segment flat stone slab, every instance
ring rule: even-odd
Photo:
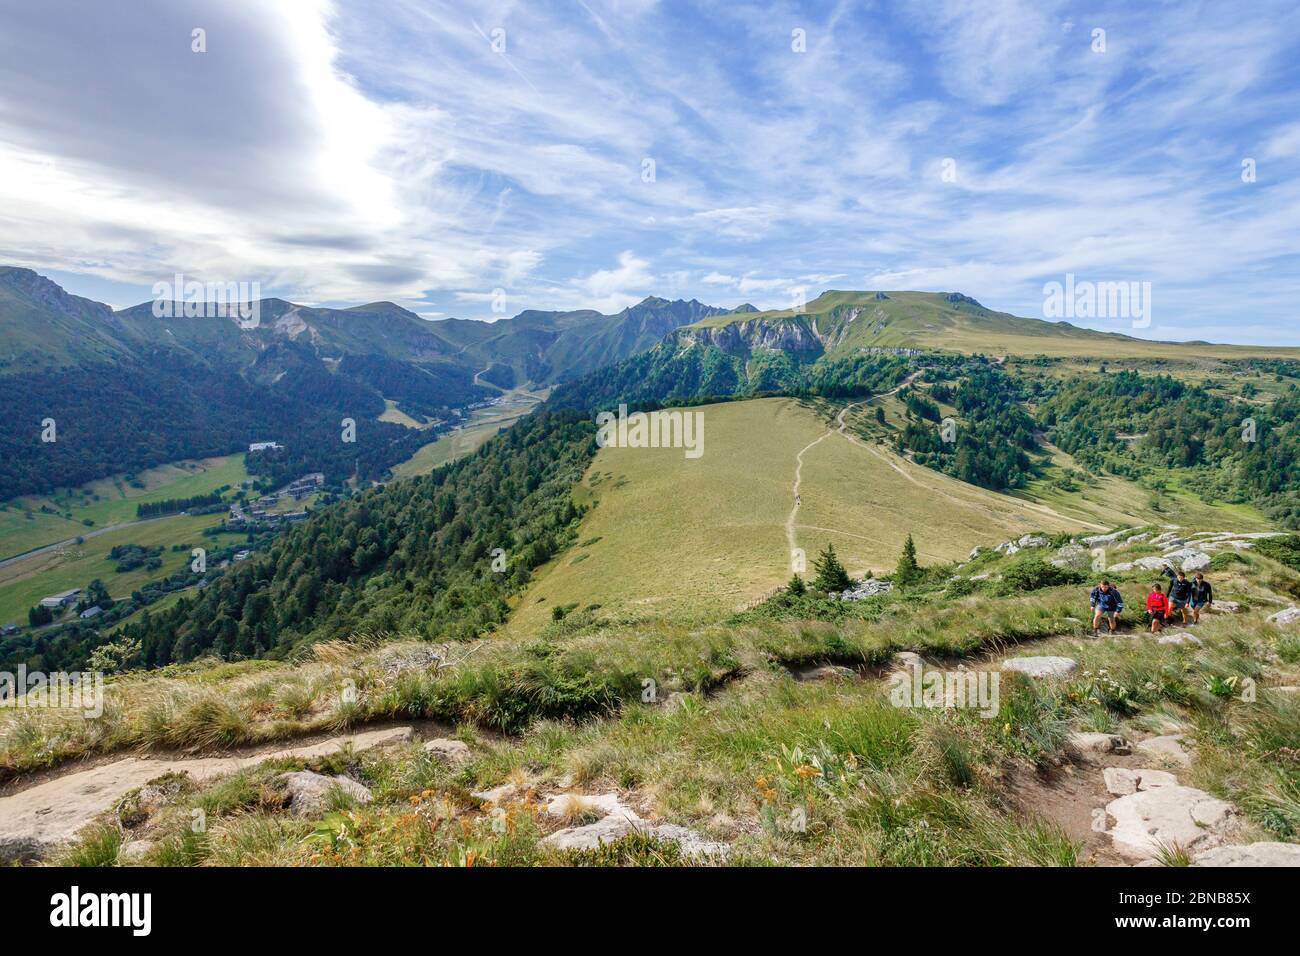
[[[1157,635],[1157,643],[1163,645],[1202,645],[1202,641],[1194,635],[1188,632],[1182,631],[1177,631],[1173,632],[1163,632]]]
[[[1142,861],[1156,859],[1162,850],[1178,848],[1193,855],[1221,846],[1234,836],[1238,828],[1237,813],[1231,805],[1201,790],[1179,785],[1161,786],[1120,797],[1106,805],[1106,812],[1116,822],[1109,832],[1116,851],[1130,860]]]
[[[1276,842],[1259,842],[1250,844],[1222,846],[1206,851],[1195,858],[1192,865],[1199,867],[1293,867],[1300,866],[1300,845]]]
[[[1066,676],[1076,671],[1078,667],[1077,661],[1069,658],[1054,656],[1032,656],[1009,659],[1003,662],[1002,670],[1022,673],[1032,678],[1038,678]]]
[[[1174,775],[1165,771],[1150,769],[1132,769],[1117,767],[1108,767],[1103,770],[1103,778],[1108,792],[1116,796],[1122,796],[1162,786],[1175,786],[1179,783]]]

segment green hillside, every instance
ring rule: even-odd
[[[1300,359],[1300,348],[1212,345],[1204,343],[1164,343],[1076,327],[1066,322],[1051,322],[996,312],[959,293],[827,291],[806,304],[802,312],[791,309],[716,316],[701,319],[682,334],[693,340],[717,343],[761,341],[763,330],[830,355],[843,355],[870,348],[919,348],[983,354],[1096,358],[1155,357],[1186,360],[1221,360],[1253,357]],[[719,331],[730,328],[733,335],[727,336]]]

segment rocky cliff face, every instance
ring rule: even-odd
[[[678,331],[678,344],[685,346],[697,344],[713,346],[733,354],[761,350],[820,352],[823,346],[819,336],[805,317],[775,319],[757,319],[732,323],[721,327],[684,328]]]

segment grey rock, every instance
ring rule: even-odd
[[[1205,851],[1195,858],[1192,865],[1199,867],[1265,867],[1300,866],[1300,845],[1276,842],[1259,842],[1251,844],[1222,846]]]
[[[1267,620],[1271,623],[1278,625],[1288,625],[1300,621],[1300,607],[1292,606],[1269,616]]]
[[[294,816],[303,817],[315,816],[327,811],[330,791],[338,788],[360,803],[370,803],[372,796],[370,790],[361,784],[345,776],[340,775],[331,777],[309,771],[299,771],[281,774],[274,778],[276,782],[284,786],[290,797],[289,809]]]
[[[1117,798],[1106,805],[1106,812],[1116,822],[1109,831],[1115,851],[1132,860],[1156,859],[1162,849],[1177,847],[1194,855],[1229,842],[1239,828],[1236,810],[1230,805],[1201,790],[1178,785],[1156,787]]]
[[[426,741],[423,745],[423,749],[440,760],[452,767],[460,767],[470,760],[472,755],[469,747],[463,742],[450,739],[439,738]]]
[[[1055,656],[1031,656],[1005,660],[1002,665],[1003,671],[1015,671],[1034,678],[1065,676],[1074,672],[1078,666],[1076,661],[1070,658]]]

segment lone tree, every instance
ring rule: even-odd
[[[826,548],[822,551],[814,565],[816,573],[813,584],[816,589],[827,592],[847,590],[853,585],[843,565],[839,561],[830,543]]]
[[[894,584],[901,586],[905,586],[916,583],[922,576],[922,570],[917,562],[915,545],[912,537],[909,533],[906,539],[901,557],[893,576]]]
[[[805,594],[807,589],[806,584],[796,572],[787,584],[786,589],[787,593],[793,596],[801,596]]]

